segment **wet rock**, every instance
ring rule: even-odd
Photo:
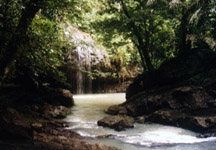
[[[133,101],[129,101],[119,106],[110,107],[109,111],[112,110],[113,114],[117,114],[122,110],[127,110],[127,115],[135,117],[137,122],[142,123],[148,122],[157,123],[168,125],[176,126],[192,130],[197,132],[206,131],[210,129],[215,128],[216,122],[215,118],[216,114],[215,99],[210,95],[209,95],[207,90],[202,87],[198,86],[183,86],[178,88],[168,89],[163,89],[155,91],[141,93],[133,98]],[[137,117],[139,116],[146,116],[144,117]]]
[[[60,93],[61,92],[65,99],[63,103],[63,99],[62,101],[62,105],[68,107],[70,107],[74,105],[73,95],[72,94],[69,90],[63,89],[59,89]]]
[[[34,149],[37,150],[117,150],[116,148],[108,146],[101,144],[90,144],[82,140],[83,138],[78,134],[70,130],[64,129],[65,128],[60,128],[57,126],[55,126],[56,123],[59,124],[64,122],[59,122],[56,120],[57,122],[55,123],[54,124],[55,120],[52,120],[52,122],[47,121],[46,123],[45,121],[43,127],[39,130],[35,130],[33,133],[34,145]]]
[[[97,136],[97,138],[102,139],[114,137],[116,135],[110,134],[106,134],[108,135],[103,135]]]
[[[67,114],[68,114],[70,109],[65,107],[64,105],[57,105],[62,103],[61,99],[63,95],[69,97],[66,101],[70,103],[69,105],[63,102],[65,105],[69,106],[71,105],[71,95],[68,91],[64,91],[58,92],[60,90],[51,89],[50,91],[46,89],[38,89],[39,91],[31,91],[27,92],[20,88],[13,88],[13,90],[0,90],[0,149],[14,149],[27,150],[31,149],[38,150],[117,150],[116,148],[108,146],[101,144],[90,144],[84,141],[83,142],[83,137],[73,131],[64,128],[68,124],[61,120],[55,119],[52,117],[61,118]],[[52,95],[55,95],[57,92],[57,97]],[[58,99],[53,99],[55,98],[60,98]],[[1,104],[2,101],[4,105]]]
[[[126,93],[126,97],[127,101],[133,100],[133,97],[138,94],[142,92],[147,92],[152,91],[159,90],[163,88],[174,88],[181,85],[193,85],[199,83],[199,85],[203,85],[204,82],[206,84],[208,81],[210,85],[213,80],[214,82],[215,73],[216,65],[215,67],[216,62],[215,57],[216,57],[216,53],[209,49],[193,49],[189,50],[186,50],[181,54],[174,58],[168,60],[161,64],[161,65],[157,70],[150,72],[144,72],[144,73],[137,76],[134,81],[127,89]]]
[[[47,104],[46,104],[43,109],[43,112],[45,115],[46,116],[54,118],[61,119],[65,118],[67,115],[71,114],[71,109],[63,106],[55,106]]]
[[[136,118],[135,119],[135,120],[137,123],[144,124],[146,121],[147,116],[140,116]]]
[[[142,116],[148,116],[145,118],[139,118],[137,122],[150,122],[176,126],[200,132],[204,132],[212,130],[216,132],[216,122],[215,118],[216,114],[216,83],[214,78],[216,69],[215,62],[216,53],[207,49],[193,49],[184,52],[176,57],[166,61],[156,70],[151,72],[145,72],[137,77],[131,85],[127,89],[126,96],[127,101],[120,105],[126,108],[127,112],[127,115],[135,117]],[[119,109],[116,105],[115,109]],[[118,114],[118,110],[114,111]]]
[[[205,133],[204,134],[200,134],[196,137],[200,138],[203,138],[216,137],[216,133]]]
[[[197,116],[190,113],[180,112],[179,112],[175,110],[161,110],[154,112],[155,113],[149,115],[145,120],[147,122],[152,122],[166,125],[170,125],[184,128],[189,129],[193,131],[199,132],[203,132],[206,131],[211,128],[215,128],[216,122],[216,116],[208,116],[210,115],[204,116]]]
[[[43,127],[44,126],[40,123],[33,123],[32,126],[34,129],[39,129]]]
[[[136,115],[137,117],[136,106],[134,105],[126,105],[125,108],[126,108],[128,113],[127,114],[127,115],[135,117]]]
[[[127,109],[125,107],[117,105],[116,105],[109,107],[106,111],[107,114],[114,115],[120,114],[121,115],[126,115],[127,113]]]
[[[43,99],[44,101],[49,103],[53,105],[60,106],[70,107],[74,105],[74,102],[72,93],[68,90],[59,88],[60,89],[47,88],[46,87],[42,93],[43,93]]]
[[[70,109],[63,106],[57,106],[51,114],[53,118],[61,119],[66,117],[67,115],[71,114],[71,110]]]
[[[81,140],[82,139],[77,139],[73,137],[63,136],[58,135],[60,136],[55,136],[48,134],[45,133],[43,134],[40,133],[40,134],[35,135],[34,149],[39,150],[118,150],[118,149],[113,147],[107,146],[103,144],[90,144],[86,142]]]
[[[117,131],[122,131],[126,129],[127,128],[133,128],[134,126],[135,121],[134,118],[127,116],[123,116],[117,115],[119,116],[112,116],[106,117],[98,121],[98,125],[100,126],[107,127],[111,128]]]
[[[56,120],[50,120],[49,123],[56,127],[58,127],[62,128],[63,126],[63,128],[68,127],[68,126],[67,122],[63,121],[64,120],[60,120],[56,119],[58,120],[54,119]]]
[[[180,87],[172,89],[167,89],[156,91],[141,94],[134,98],[134,100],[125,104],[124,107],[126,107],[131,116],[139,116],[145,114],[147,115],[155,112],[161,109],[168,109],[181,111],[185,111],[185,110],[189,111],[214,108],[214,98],[210,96],[204,88],[200,87],[186,86],[182,86],[184,87]]]

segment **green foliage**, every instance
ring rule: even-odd
[[[131,59],[141,62],[138,58],[137,54],[140,53],[141,59],[148,59],[142,53],[138,52],[138,36],[135,29],[140,33],[140,37],[145,47],[142,51],[147,51],[154,68],[158,68],[163,61],[177,55],[181,51],[187,50],[191,48],[204,47],[202,46],[209,45],[213,49],[215,49],[215,14],[215,0],[201,1],[174,1],[141,0],[143,1],[129,0],[124,1],[118,0],[114,0],[112,1],[94,1],[95,6],[93,10],[88,10],[93,13],[85,18],[87,26],[89,24],[87,20],[91,23],[90,31],[98,41],[102,42],[105,47],[107,47],[111,55],[114,55],[113,60],[116,58],[115,62],[122,62],[116,54],[121,53],[126,53],[132,56],[129,59],[122,54],[124,62],[130,62]],[[129,46],[134,51],[127,50]],[[144,62],[144,68],[145,66],[147,62]],[[124,9],[124,5],[126,10],[126,13]],[[88,19],[89,16],[92,19]]]
[[[177,20],[178,24],[175,29],[176,37],[175,36],[176,42],[176,50],[179,51],[177,50],[183,51],[187,49],[201,47],[205,47],[209,45],[211,49],[215,49],[215,42],[213,42],[215,38],[213,35],[215,31],[215,10],[216,2],[213,0],[201,1],[203,0],[192,1],[194,0],[183,1],[182,0],[180,4],[173,0],[170,3],[173,13],[174,16],[172,20]]]
[[[173,31],[171,27],[168,19],[164,12],[166,10],[162,10],[157,6],[147,6],[143,0],[143,2],[133,1],[123,1],[130,16],[129,19],[122,7],[122,3],[118,2],[113,3],[107,2],[108,7],[98,13],[102,16],[105,16],[103,20],[96,22],[96,29],[101,29],[97,31],[102,33],[106,32],[109,37],[122,35],[126,39],[121,41],[130,41],[132,48],[136,50],[135,53],[138,53],[137,47],[138,43],[138,38],[134,30],[136,27],[142,37],[140,37],[145,44],[145,49],[147,49],[151,58],[151,62],[153,63],[156,68],[167,58],[171,57],[173,54],[173,45],[170,45],[172,39],[174,35]],[[116,29],[112,31],[113,27]],[[142,52],[139,54],[143,55]],[[143,57],[145,56],[141,56],[141,58]]]
[[[136,50],[132,42],[129,38],[125,38],[125,34],[118,31],[119,30],[112,25],[116,23],[122,24],[118,20],[114,20],[116,16],[111,14],[102,14],[102,13],[106,7],[104,2],[96,0],[91,1],[87,0],[84,0],[79,3],[78,7],[79,7],[82,13],[78,13],[77,15],[67,16],[66,20],[69,19],[73,26],[78,28],[83,31],[90,33],[94,40],[97,41],[97,46],[103,45],[106,49],[110,57],[111,66],[107,65],[102,68],[95,68],[96,72],[92,72],[88,74],[92,77],[96,75],[98,70],[102,71],[107,78],[112,77],[122,80],[133,77],[141,70],[140,59]],[[97,74],[100,76],[100,73]],[[110,18],[110,20],[107,19]]]
[[[67,84],[67,80],[64,74],[60,69],[64,64],[64,56],[63,52],[64,42],[61,40],[60,35],[59,28],[57,23],[51,21],[39,13],[34,19],[28,31],[29,41],[26,47],[21,47],[27,50],[21,57],[16,64],[19,72],[21,76],[26,76],[31,80],[30,83],[36,86],[48,85],[55,86],[70,86]]]
[[[16,59],[14,60],[15,64],[12,69],[11,74],[8,79],[16,80],[16,82],[21,82],[21,84],[28,84],[38,86],[46,85],[67,87],[68,86],[66,77],[61,69],[64,64],[64,56],[62,51],[65,44],[65,42],[61,40],[59,29],[59,23],[61,16],[72,9],[73,9],[75,2],[66,1],[56,1],[50,0],[45,2],[41,1],[35,1],[37,6],[41,8],[34,17],[32,23],[27,28],[26,32],[20,33],[26,35],[25,42],[21,43],[17,43],[17,49],[23,53],[16,54]],[[10,42],[15,43],[17,38],[18,39],[22,37],[16,37],[16,33],[22,30],[18,27],[22,20],[21,19],[23,12],[26,8],[27,4],[35,2],[33,0],[29,0],[23,1],[16,0],[14,1],[1,1],[0,5],[1,9],[0,14],[0,18],[2,21],[0,26],[1,30],[0,31],[1,46],[0,61],[4,58],[8,51],[12,51],[7,48]],[[68,9],[65,9],[65,6],[68,6]]]
[[[1,64],[3,64],[7,54],[13,56],[11,61],[15,63],[11,76],[17,78],[29,78],[27,82],[37,86],[44,85],[61,86],[67,86],[67,80],[61,68],[64,66],[64,54],[63,49],[67,49],[75,45],[67,43],[63,37],[60,24],[70,21],[73,26],[81,30],[90,34],[97,42],[98,46],[103,45],[106,49],[110,57],[110,64],[99,67],[92,67],[93,72],[88,72],[90,77],[100,76],[104,78],[114,78],[118,80],[123,80],[135,76],[137,72],[142,71],[141,66],[147,71],[151,71],[151,68],[156,69],[166,60],[176,56],[179,52],[195,48],[209,48],[216,51],[216,28],[216,4],[215,0],[209,0],[205,1],[199,0],[183,0],[179,1],[173,0],[165,0],[161,1],[153,0],[102,0],[104,1],[96,0],[72,0],[49,0],[45,1],[41,0],[0,0],[0,43],[1,47],[0,56]],[[33,20],[26,29],[22,26],[24,15],[27,8],[28,4],[36,5],[38,10],[31,19]],[[18,53],[14,55],[13,49],[10,49],[10,43],[17,44]],[[191,80],[195,81],[202,77],[198,76]]]

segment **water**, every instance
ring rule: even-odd
[[[64,40],[68,42],[69,45],[71,45],[71,49],[67,50],[65,58],[67,62],[67,75],[74,88],[73,87],[73,92],[79,94],[85,93],[89,93],[93,92],[92,89],[92,81],[93,74],[94,73],[98,73],[92,68],[97,68],[100,66],[106,66],[110,64],[110,61],[109,56],[105,49],[102,46],[98,47],[95,42],[91,37],[89,34],[85,33],[74,27],[71,23],[67,22],[63,25],[62,23],[62,27],[64,30]],[[89,77],[91,75],[92,77]]]
[[[114,146],[123,150],[215,150],[216,144],[216,138],[214,137],[202,139],[203,138],[197,138],[197,133],[186,130],[179,128],[161,125],[155,124],[135,124],[135,128],[120,132],[115,131],[111,129],[97,126],[97,121],[108,115],[103,112],[111,105],[119,104],[125,101],[125,94],[120,93],[118,94],[106,94],[84,95],[78,95],[74,96],[75,101],[76,105],[72,109],[72,115],[69,115],[66,119],[69,123],[70,126],[68,128],[69,130],[73,130],[84,136],[91,137],[95,137],[103,135],[114,135],[109,138],[101,139],[88,140],[88,142],[93,143],[103,143],[107,145]]]

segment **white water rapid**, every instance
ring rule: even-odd
[[[179,128],[161,125],[155,124],[135,124],[135,128],[120,132],[115,131],[111,129],[97,126],[97,121],[108,115],[103,112],[111,105],[119,104],[125,101],[125,94],[121,93],[117,94],[103,94],[81,95],[75,95],[74,97],[76,105],[72,109],[72,115],[69,115],[65,120],[70,123],[69,130],[73,130],[84,136],[93,137],[93,138],[102,135],[115,135],[108,138],[102,139],[88,140],[88,142],[95,143],[103,143],[107,145],[114,146],[123,150],[216,150],[216,138],[196,138],[197,134],[193,132]]]

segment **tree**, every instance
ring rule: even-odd
[[[57,39],[52,38],[61,36],[54,33],[59,33],[57,25],[65,20],[69,20],[78,28],[89,33],[107,48],[109,53],[112,57],[111,61],[117,72],[126,65],[142,62],[144,71],[152,71],[160,66],[162,62],[178,53],[194,47],[199,47],[202,42],[206,43],[215,49],[215,9],[215,0],[209,0],[205,1],[199,0],[112,0],[111,1],[105,0],[101,1],[97,0],[83,0],[79,1],[75,0],[23,0],[2,0],[0,3],[0,51],[0,70],[1,82],[7,77],[11,67],[16,62],[21,63],[18,59],[23,58],[27,60],[29,56],[38,56],[38,58],[32,60],[34,65],[36,61],[48,60],[50,65],[55,59],[58,63],[61,59],[55,57],[61,56],[61,52],[57,52],[57,49],[62,49],[64,42]],[[40,53],[45,55],[38,60]],[[141,59],[136,59],[139,53]],[[32,68],[32,71],[37,72],[35,68]],[[42,25],[44,24],[48,25],[48,28]],[[57,68],[57,62],[54,68]],[[42,65],[44,63],[37,63]]]
[[[53,16],[59,15],[59,13],[65,13],[70,12],[76,2],[67,0],[62,1],[60,0],[55,1],[51,0],[28,0],[20,1],[16,0],[14,1],[8,0],[10,1],[3,0],[0,5],[2,10],[1,15],[1,20],[2,18],[3,22],[1,25],[1,39],[0,43],[1,45],[0,51],[1,49],[0,58],[0,75],[1,79],[0,84],[6,78],[9,72],[11,67],[16,59],[18,59],[21,54],[26,50],[22,48],[20,48],[29,43],[29,38],[27,34],[27,32],[36,14],[40,11],[45,15],[50,18]],[[61,8],[65,8],[64,12]]]
[[[175,29],[176,35],[176,43],[177,49],[180,53],[185,51],[185,50],[189,49],[194,46],[190,44],[194,43],[194,41],[192,40],[199,38],[201,33],[202,34],[207,32],[202,30],[207,28],[203,27],[206,26],[206,22],[209,22],[209,17],[213,15],[213,11],[215,10],[215,4],[216,2],[213,0],[205,0],[207,1],[199,0],[188,0],[190,1],[184,0],[173,0],[169,2],[169,6],[174,13],[174,18],[178,20],[179,24],[177,28]],[[211,28],[207,29],[208,30]]]
[[[1,67],[0,74],[3,81],[7,76],[7,75],[10,70],[11,66],[13,62],[18,56],[21,52],[19,48],[18,48],[19,46],[24,44],[27,40],[26,34],[27,30],[33,19],[36,13],[39,11],[41,2],[44,2],[41,0],[32,0],[30,1],[24,5],[25,9],[21,12],[21,17],[19,22],[15,30],[16,32],[7,43],[5,50],[0,50],[5,52],[3,55],[1,62]]]
[[[169,45],[165,43],[171,42],[170,41],[173,36],[173,32],[168,22],[167,23],[168,16],[166,12],[167,10],[162,7],[157,7],[164,3],[162,2],[155,5],[149,5],[147,0],[138,1],[136,0],[129,1],[117,0],[113,1],[103,1],[104,8],[97,12],[101,15],[102,20],[97,20],[94,24],[97,31],[102,32],[102,34],[109,37],[113,37],[115,35],[120,35],[124,36],[125,41],[131,41],[136,49],[137,49],[140,55],[142,61],[142,65],[145,71],[153,71],[156,66],[157,68],[159,63],[160,65],[163,56],[166,52],[172,50],[172,46],[167,46]],[[124,43],[122,40],[122,44]]]

